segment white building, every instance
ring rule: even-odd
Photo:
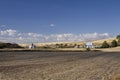
[[[94,48],[94,46],[92,42],[87,42],[85,45],[86,48]]]
[[[33,44],[29,45],[29,49],[34,49],[35,47],[36,46],[32,43]]]

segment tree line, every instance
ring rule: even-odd
[[[103,48],[107,48],[120,46],[120,35],[117,35],[116,38],[116,40],[114,40],[110,43],[112,44],[108,44],[108,42],[106,41],[103,42],[101,47]]]
[[[1,50],[3,48],[22,48],[22,47],[15,43],[2,43],[1,41],[0,46]]]

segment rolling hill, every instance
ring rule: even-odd
[[[36,43],[34,44],[38,47],[47,46],[53,46],[59,44],[63,44],[63,45],[67,44],[69,47],[70,45],[73,46],[75,45],[84,46],[86,42],[91,42],[95,45],[97,46],[101,46],[104,41],[106,41],[110,44],[112,41],[113,40],[115,39],[116,40],[115,38],[108,38],[110,39],[105,39],[92,41],[80,42],[54,42],[40,43]],[[31,44],[18,44],[23,47],[27,47]]]

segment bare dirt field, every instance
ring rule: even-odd
[[[0,80],[120,80],[120,53],[118,52],[113,52],[109,53],[103,52],[0,52]]]

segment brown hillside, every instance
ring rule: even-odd
[[[81,46],[85,45],[86,42],[50,42],[48,43],[36,43],[35,45],[38,47],[49,45],[63,44],[74,45],[76,44]],[[113,40],[116,38],[108,38],[110,39],[105,39],[92,41],[91,42],[95,43],[93,44],[98,46],[102,45],[103,42],[106,41],[110,44],[112,41]],[[23,47],[27,47],[31,44],[18,44]]]

